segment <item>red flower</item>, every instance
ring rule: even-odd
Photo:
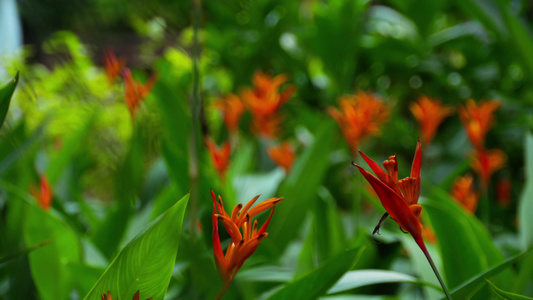
[[[262,240],[267,237],[268,233],[266,231],[274,212],[274,206],[283,200],[283,198],[271,198],[260,203],[252,208],[252,206],[260,196],[259,195],[250,200],[245,206],[238,204],[232,211],[231,216],[226,213],[220,196],[216,197],[214,192],[211,191],[213,206],[212,220],[213,224],[213,247],[215,262],[219,273],[223,281],[224,285],[217,299],[220,299],[227,289],[236,274],[242,266],[246,259],[253,254]],[[231,239],[230,243],[224,255],[219,236],[218,220],[222,222]],[[257,219],[252,224],[251,219],[261,212],[270,208],[272,208],[270,215],[265,223],[258,230]]]
[[[145,84],[143,84],[135,80],[132,75],[130,70],[126,67],[123,72],[125,95],[125,102],[133,119],[141,103],[147,96],[155,84],[157,80],[157,75],[155,74],[152,75]]]
[[[419,97],[417,103],[411,103],[410,107],[409,107],[412,113],[419,123],[422,137],[422,139],[427,146],[430,143],[435,135],[438,127],[443,120],[447,117],[451,115],[453,110],[449,107],[443,106],[439,100],[433,99],[423,95]]]
[[[453,184],[451,193],[455,200],[463,206],[468,213],[474,214],[476,210],[478,204],[479,196],[473,189],[473,178],[470,174],[466,174],[468,175],[459,177],[455,180]]]
[[[267,149],[268,154],[273,161],[284,169],[288,174],[295,160],[294,152],[294,148],[290,142],[286,141],[277,146],[272,146]]]
[[[211,160],[216,171],[222,179],[224,178],[227,170],[229,166],[231,153],[231,145],[229,141],[225,143],[219,148],[214,141],[210,138],[206,138],[205,143],[208,149]]]
[[[241,117],[245,110],[244,104],[239,97],[231,93],[226,96],[219,99],[215,102],[216,107],[222,111],[223,115],[223,121],[226,126],[230,132],[234,133],[238,131],[238,127]]]
[[[104,64],[107,77],[109,84],[113,84],[116,80],[121,74],[125,66],[125,60],[123,59],[117,59],[114,52],[110,47],[109,49],[105,50],[104,51]]]
[[[422,208],[418,203],[420,188],[420,175],[422,156],[422,149],[420,139],[416,148],[411,170],[410,176],[398,181],[398,166],[395,156],[390,156],[388,160],[383,163],[386,172],[376,163],[360,151],[363,158],[376,175],[375,176],[368,172],[358,165],[353,163],[374,189],[378,196],[387,213],[381,219],[374,232],[378,231],[380,225],[388,215],[404,230],[411,234],[417,244],[423,252],[437,277],[448,299],[450,298],[448,291],[433,262],[425,244],[422,234],[422,226],[420,220],[420,215]]]
[[[467,132],[469,139],[476,149],[480,149],[483,147],[485,136],[493,124],[493,112],[501,106],[497,101],[483,101],[477,104],[472,99],[468,99],[464,107],[460,107],[458,111],[461,121]]]
[[[40,206],[46,211],[50,210],[52,203],[53,196],[53,192],[49,182],[46,176],[45,175],[41,175],[40,180],[40,187],[41,188],[37,189],[33,186],[30,187],[30,192]]]
[[[507,158],[504,152],[498,149],[493,150],[477,149],[476,154],[471,157],[471,167],[480,177],[485,189],[487,188],[491,177],[493,173],[505,166]]]
[[[340,98],[339,101],[340,111],[333,107],[328,107],[328,112],[333,119],[337,122],[352,153],[355,154],[358,148],[359,143],[366,138],[373,135],[378,135],[380,132],[379,126],[388,119],[389,111],[384,102],[380,101],[374,96],[358,90],[357,95],[347,95]]]

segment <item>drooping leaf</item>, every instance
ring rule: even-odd
[[[116,257],[84,299],[97,299],[103,291],[109,291],[120,299],[131,299],[138,289],[140,293],[140,298],[147,298],[162,299],[166,293],[174,265],[179,243],[184,215],[189,196],[187,195],[150,224],[126,245]]]
[[[517,294],[504,291],[493,284],[491,281],[487,280],[486,280],[493,290],[501,299],[514,300],[522,300],[533,299],[533,298]]]
[[[518,207],[519,223],[520,223],[519,230],[521,246],[524,250],[532,246],[533,246],[533,218],[529,217],[533,209],[533,134],[527,133],[525,140],[525,168],[526,182],[520,200]]]
[[[289,283],[271,295],[266,299],[274,299],[278,300],[289,299],[297,299],[301,300],[310,299],[316,299],[326,293],[353,265],[364,250],[364,248],[348,250],[326,261],[314,270],[300,277]]]
[[[9,82],[0,88],[0,129],[2,126],[8,111],[12,96],[19,81],[19,72],[17,72],[16,76]]]
[[[417,284],[426,285],[440,291],[442,290],[440,286],[436,286],[430,283],[421,281],[414,277],[409,275],[393,271],[381,270],[353,270],[355,271],[350,271],[343,275],[339,281],[328,291],[328,294],[332,294],[341,292],[368,285],[385,283],[400,282]]]

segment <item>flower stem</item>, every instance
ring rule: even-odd
[[[224,284],[222,288],[218,294],[216,298],[216,300],[218,300],[222,299],[223,295],[225,294],[228,289],[230,285],[231,281],[227,282],[224,282]]]
[[[417,241],[417,243],[423,252],[427,259],[440,284],[448,300],[451,300],[452,298],[444,282],[429,253],[423,242],[421,246]]]

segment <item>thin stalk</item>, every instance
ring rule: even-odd
[[[192,224],[195,224],[198,217],[198,188],[199,182],[198,159],[198,155],[200,131],[199,125],[200,121],[201,101],[199,89],[199,70],[200,48],[198,37],[201,4],[200,0],[193,0],[193,20],[194,24],[192,52],[193,72],[193,87],[192,91],[191,108],[192,132],[189,143],[189,174],[191,182],[190,201]],[[192,233],[196,233],[195,229]]]
[[[229,287],[231,283],[231,281],[227,281],[229,282],[224,282],[224,284],[222,288],[218,294],[216,298],[216,300],[218,300],[222,299],[223,295],[225,294]]]
[[[444,282],[429,253],[420,235],[420,239],[415,238],[415,240],[423,252],[427,259],[440,284],[448,300],[451,300],[452,298]]]

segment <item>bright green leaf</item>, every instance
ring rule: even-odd
[[[162,299],[166,293],[174,265],[180,238],[183,219],[189,195],[186,195],[173,206],[150,224],[125,246],[93,287],[85,299],[97,299],[103,291],[110,291],[113,296],[122,299],[131,299],[136,292],[140,290],[140,298],[147,298]]]
[[[519,222],[520,223],[519,230],[522,247],[524,250],[533,245],[533,218],[529,217],[533,209],[533,134],[527,133],[525,140],[525,171],[527,180],[519,202],[518,208]]]
[[[8,83],[1,87],[0,88],[0,128],[2,126],[8,111],[12,96],[19,81],[19,72],[17,72],[16,76]]]
[[[324,295],[339,279],[344,274],[351,268],[364,250],[364,248],[359,249],[352,249],[344,252],[328,260],[312,271],[307,274],[302,276],[290,283],[284,286],[266,299],[274,299],[278,300],[289,299],[297,299],[301,300],[310,299],[316,299],[320,296]]]

